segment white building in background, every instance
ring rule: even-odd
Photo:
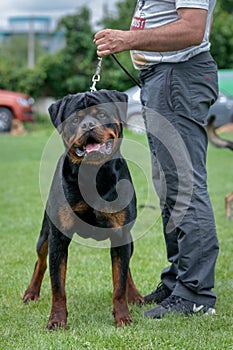
[[[12,16],[8,18],[8,24],[7,29],[0,30],[0,42],[4,40],[8,40],[10,41],[12,37],[18,35],[18,36],[28,34],[28,67],[33,69],[35,61],[35,39],[39,42],[41,47],[48,53],[53,53],[59,50],[65,46],[65,39],[63,33],[54,31],[54,24],[51,17],[45,16]]]

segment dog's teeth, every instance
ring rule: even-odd
[[[75,152],[78,157],[83,157],[85,153],[86,152],[79,149],[80,148],[75,148]]]
[[[84,146],[81,147],[83,148],[79,148],[79,146],[75,144],[74,145],[75,154],[79,157],[84,157],[88,154],[92,152],[98,152],[107,155],[111,154],[112,150],[112,143],[110,139],[109,141],[103,142],[99,144],[98,143],[92,144],[88,144]]]

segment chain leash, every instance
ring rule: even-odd
[[[100,75],[102,64],[102,57],[98,57],[98,61],[96,71],[92,78],[92,86],[90,87],[90,91],[92,92],[96,91],[96,83],[100,81]],[[141,87],[140,82],[132,76],[130,72],[122,65],[114,54],[111,55],[111,56],[120,67],[128,76],[140,89]]]
[[[92,92],[96,91],[96,83],[100,81],[100,75],[102,64],[102,57],[98,57],[98,61],[96,71],[92,78],[92,86],[90,87],[90,91]]]

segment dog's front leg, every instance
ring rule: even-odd
[[[39,239],[37,243],[37,251],[38,259],[35,266],[34,270],[29,287],[27,289],[24,294],[23,298],[23,302],[25,303],[32,300],[35,301],[39,298],[42,281],[47,267],[48,244],[48,238],[50,230],[49,223],[46,213],[45,212]]]
[[[66,301],[65,284],[67,263],[68,253],[68,247],[71,240],[58,231],[58,230],[53,227],[52,234],[49,238],[49,260],[50,274],[52,293],[52,306],[49,320],[47,326],[47,330],[55,330],[59,327],[66,329],[67,319],[68,314],[66,305]]]
[[[121,327],[123,325],[129,325],[132,321],[131,315],[130,315],[127,303],[126,287],[127,283],[127,279],[129,268],[129,262],[131,254],[131,247],[130,243],[125,245],[116,247],[114,246],[111,247],[112,271],[113,285],[113,313],[114,317],[117,327]]]

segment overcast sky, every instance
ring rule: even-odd
[[[92,14],[92,22],[95,23],[98,19],[102,17],[103,11],[103,5],[107,4],[108,8],[110,11],[114,10],[114,5],[118,0],[88,0],[90,1],[82,0],[23,0],[2,0],[0,6],[0,28],[6,27],[7,23],[7,17],[11,16],[20,15],[46,15],[51,16],[54,18],[60,17],[73,12],[74,11],[86,4],[91,8]]]

